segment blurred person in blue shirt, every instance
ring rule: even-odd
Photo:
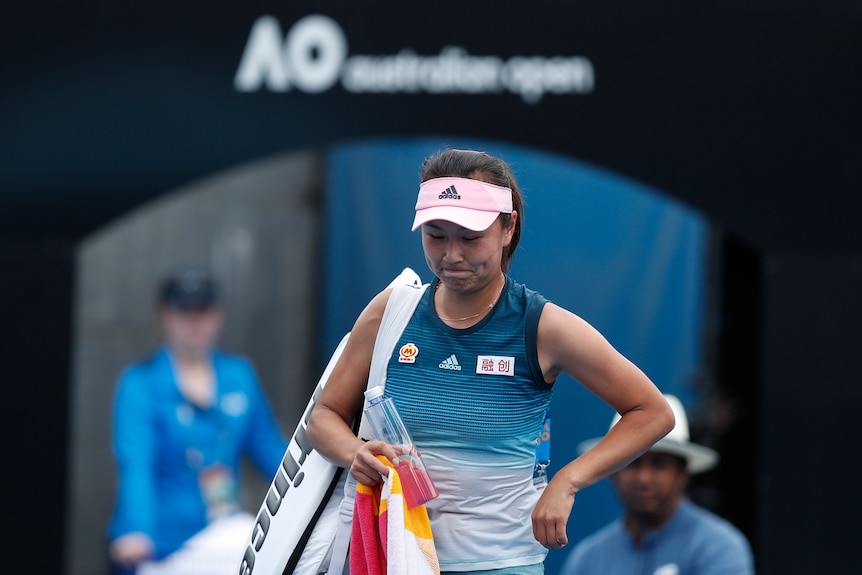
[[[218,287],[212,275],[204,268],[192,266],[178,270],[164,281],[158,293],[158,311],[165,342],[149,359],[125,368],[117,384],[113,412],[113,447],[118,476],[118,490],[114,513],[109,526],[109,554],[114,574],[133,574],[142,561],[164,559],[214,520],[241,511],[238,486],[241,455],[248,455],[265,478],[273,478],[288,445],[276,422],[251,364],[246,359],[221,353],[216,346],[223,319]]]
[[[710,448],[690,442],[687,417],[681,402],[673,395],[664,395],[675,414],[675,428],[640,457],[609,478],[623,509],[623,516],[577,544],[566,560],[560,575],[754,575],[752,551],[744,535],[729,522],[690,501],[684,494],[691,474],[706,471],[718,463],[719,455]],[[598,438],[580,443],[578,449],[582,454],[597,443]],[[619,420],[618,414],[612,422],[611,427]]]

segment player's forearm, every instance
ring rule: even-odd
[[[362,444],[362,440],[356,437],[351,429],[341,416],[324,406],[318,405],[311,414],[307,428],[308,437],[313,447],[325,458],[332,463],[341,467],[349,468],[359,448]]]
[[[557,474],[562,482],[568,486],[570,492],[574,493],[593,484],[618,471],[641,455],[673,428],[674,422],[673,414],[666,402],[648,408],[633,410],[622,415],[620,420],[597,445],[561,469]]]

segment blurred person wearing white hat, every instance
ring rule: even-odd
[[[562,570],[561,575],[643,574],[648,575],[750,575],[754,573],[753,558],[750,546],[744,535],[729,522],[690,501],[685,495],[690,475],[712,469],[719,461],[718,453],[710,448],[690,442],[688,421],[684,408],[677,397],[665,394],[666,399],[674,412],[676,424],[669,434],[655,443],[652,448],[630,464],[609,478],[623,509],[622,517],[581,541],[571,552]],[[600,438],[583,441],[577,448],[583,454],[597,444]],[[620,418],[617,414],[611,424],[612,428]]]

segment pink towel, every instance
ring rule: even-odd
[[[378,456],[391,469],[382,486],[370,487],[358,482],[355,503],[350,545],[350,575],[439,575],[440,571],[429,520],[425,505],[420,505],[411,509],[407,507],[398,474],[386,457]]]

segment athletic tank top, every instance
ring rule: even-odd
[[[532,482],[537,440],[552,393],[552,386],[544,382],[538,362],[536,339],[539,316],[547,299],[508,277],[498,302],[484,319],[468,329],[449,328],[437,315],[433,300],[435,282],[429,287],[398,342],[389,361],[385,394],[393,398],[441,495],[426,505],[442,571],[474,571],[542,563],[547,552],[533,537],[530,515],[539,495]]]

